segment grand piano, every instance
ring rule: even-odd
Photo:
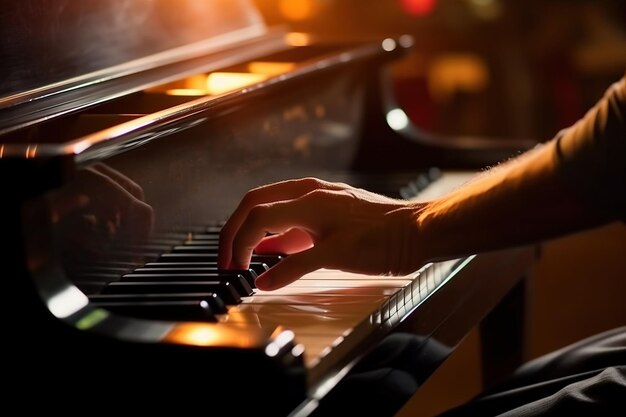
[[[387,66],[412,47],[412,37],[335,39],[268,26],[252,2],[244,0],[93,0],[26,0],[4,4],[0,16],[2,66],[0,90],[0,171],[3,187],[3,267],[5,374],[11,393],[25,393],[35,400],[21,408],[39,407],[36,398],[53,398],[55,408],[69,410],[88,401],[100,408],[131,406],[146,410],[228,410],[226,415],[312,415],[367,353],[392,333],[406,332],[445,347],[449,354],[476,325],[482,329],[485,378],[494,380],[521,359],[524,329],[524,296],[534,255],[533,248],[521,248],[429,264],[405,277],[376,277],[321,269],[274,293],[255,290],[254,277],[281,261],[281,256],[255,256],[248,271],[220,271],[215,260],[220,227],[248,189],[271,181],[306,176],[342,181],[397,198],[432,198],[470,179],[475,171],[532,145],[520,142],[442,137],[413,126],[394,99]],[[9,403],[23,397],[7,395]]]

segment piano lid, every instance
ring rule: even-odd
[[[18,2],[10,2],[0,10],[0,59],[3,63],[0,70],[0,136],[22,131],[26,128],[70,114],[199,71],[208,71],[242,62],[257,54],[266,54],[285,48],[283,28],[267,28],[260,13],[250,0],[96,0],[87,2],[76,0],[27,0]],[[25,135],[18,133],[17,142],[23,142]]]
[[[26,0],[17,2],[6,2],[0,10],[0,53],[3,64],[0,68],[0,107],[14,104],[82,83],[91,82],[141,69],[203,54],[216,49],[225,49],[236,43],[263,35],[267,30],[259,12],[246,0],[91,0],[87,2],[79,0]]]

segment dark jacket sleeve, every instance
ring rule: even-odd
[[[565,184],[599,214],[609,220],[619,220],[626,221],[626,74],[622,79],[611,86],[600,101],[579,121],[556,138],[556,156]]]

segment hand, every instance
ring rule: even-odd
[[[58,226],[67,254],[78,259],[95,259],[105,254],[108,248],[121,241],[131,244],[139,244],[146,240],[151,232],[154,219],[153,208],[145,202],[143,189],[136,183],[118,171],[102,163],[98,163],[78,171],[72,182],[57,193],[52,203],[52,220]]]
[[[253,251],[260,254],[280,253],[290,255],[269,270],[258,277],[256,284],[259,289],[272,290],[287,285],[305,274],[321,268],[337,269],[350,272],[384,275],[408,274],[418,269],[425,261],[417,242],[417,218],[423,204],[393,199],[340,183],[332,183],[313,178],[304,178],[267,185],[249,191],[223,227],[220,238],[219,267],[224,268],[247,268]]]

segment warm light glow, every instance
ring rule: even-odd
[[[4,151],[5,145],[1,145],[0,148],[0,158],[3,158],[4,154]]]
[[[69,286],[62,291],[54,295],[48,300],[47,305],[51,313],[58,318],[64,319],[77,312],[88,304],[88,298],[79,290],[73,286]]]
[[[428,70],[428,83],[430,91],[434,98],[440,101],[445,101],[457,91],[461,91],[475,93],[483,91],[487,86],[489,82],[489,70],[483,59],[476,55],[470,54],[445,54],[433,60]]]
[[[428,14],[433,11],[436,5],[436,0],[400,0],[400,4],[402,8],[406,13],[417,16],[423,16]]]
[[[231,91],[263,81],[269,77],[265,74],[243,73],[217,72],[209,74],[206,82],[207,94],[216,95]]]
[[[280,0],[278,6],[280,12],[287,20],[298,21],[309,19],[318,14],[320,10],[320,3],[316,0]]]
[[[25,157],[26,159],[30,159],[35,157],[37,152],[37,145],[28,145],[25,152]]]
[[[182,333],[180,339],[186,344],[205,346],[217,344],[220,338],[220,335],[216,328],[212,327],[204,326],[191,326],[186,332]]]
[[[409,123],[409,119],[405,112],[402,109],[396,108],[391,110],[387,113],[386,118],[387,122],[392,129],[397,130],[401,130],[407,127]]]
[[[181,88],[180,88],[178,89],[170,89],[166,90],[166,94],[168,95],[177,96],[202,96],[207,94],[207,91],[204,89]]]
[[[203,323],[178,323],[170,333],[165,338],[165,342],[201,346],[213,346],[236,347],[247,348],[264,345],[268,335],[260,331],[260,329],[248,326],[228,326],[223,324]]]
[[[207,74],[197,74],[192,76],[191,76],[184,79],[184,85],[180,88],[189,89],[197,89],[202,90],[205,88],[207,80]]]
[[[285,37],[285,41],[288,45],[293,46],[306,46],[311,44],[312,40],[311,36],[305,33],[295,32],[289,32]]]
[[[475,14],[479,17],[487,20],[494,19],[498,18],[502,12],[502,8],[500,3],[496,0],[468,0]]]
[[[248,63],[248,71],[252,73],[260,74],[264,74],[269,76],[273,76],[283,74],[292,71],[295,67],[296,64],[292,62],[266,62],[256,61]]]

